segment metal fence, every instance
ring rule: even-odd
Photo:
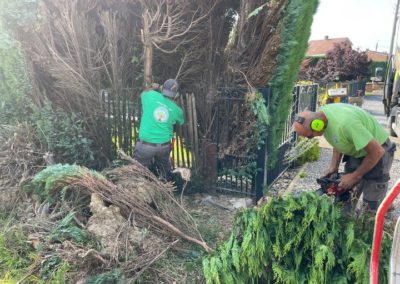
[[[349,97],[365,96],[366,85],[367,81],[365,80],[356,80],[354,81],[350,81],[348,87],[348,93]]]
[[[217,158],[216,190],[222,192],[226,192],[252,196],[255,191],[255,174],[256,166],[249,164],[255,162],[254,157],[249,157],[246,148],[246,141],[240,135],[245,136],[246,127],[249,128],[251,127],[246,120],[247,116],[245,112],[245,90],[230,88],[219,89],[219,96],[216,108],[216,124],[213,133],[213,139],[216,143],[217,150],[216,152]]]
[[[139,106],[140,89],[125,89],[118,92],[118,94],[104,89],[100,92],[103,104],[103,111],[107,120],[107,130],[111,138],[115,154],[118,149],[123,149],[127,154],[132,155],[133,151],[138,135],[139,124],[141,116],[141,109]]]
[[[225,192],[236,193],[242,195],[254,196],[258,200],[263,194],[263,187],[272,185],[290,166],[284,159],[286,152],[293,147],[296,138],[291,126],[294,115],[300,111],[306,110],[315,111],[318,97],[318,85],[309,85],[305,86],[296,86],[293,90],[293,103],[285,126],[277,153],[279,162],[271,169],[267,170],[268,150],[264,144],[253,156],[237,156],[230,154],[221,153],[221,145],[229,149],[229,142],[234,142],[234,136],[245,129],[234,129],[246,125],[246,117],[241,111],[244,107],[245,101],[244,92],[239,90],[226,89],[221,92],[218,102],[217,109],[217,116],[216,139],[218,156],[217,179],[216,187],[218,191]],[[268,87],[259,90],[265,99],[267,107],[271,96],[271,91]],[[239,119],[235,120],[236,125],[232,125],[232,116],[241,115]],[[250,175],[248,169],[253,169]]]
[[[291,128],[294,114],[307,109],[315,112],[317,101],[317,85],[309,85],[307,86],[296,86],[293,90],[293,103],[282,136],[278,151],[278,161],[273,169],[267,169],[268,151],[265,144],[256,150],[250,152],[243,148],[247,146],[246,139],[250,138],[254,120],[250,120],[246,105],[245,91],[237,89],[224,89],[220,91],[219,97],[216,107],[216,121],[211,144],[216,144],[216,150],[214,154],[206,153],[207,159],[217,159],[215,169],[211,167],[212,161],[207,167],[215,172],[209,174],[215,181],[215,186],[218,191],[250,196],[260,198],[263,194],[263,188],[274,183],[280,175],[285,172],[290,165],[284,162],[285,153],[292,147],[296,138]],[[102,91],[103,108],[108,124],[108,128],[115,150],[122,149],[131,156],[137,140],[141,115],[140,96],[140,91],[136,89],[126,89],[116,97],[106,90]],[[196,111],[195,98],[194,94],[187,94],[180,97],[178,103],[184,110],[186,121],[183,127],[175,127],[174,144],[171,156],[171,162],[174,167],[196,168],[200,150],[199,139],[197,132],[198,125]],[[268,87],[259,90],[265,99],[267,107],[271,96],[271,91]]]

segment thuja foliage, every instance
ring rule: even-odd
[[[318,2],[317,0],[289,0],[286,10],[280,35],[281,39],[277,59],[277,67],[269,83],[272,89],[271,96],[268,106],[271,119],[268,129],[267,144],[269,151],[269,168],[273,167],[276,161],[276,153],[284,131],[292,100],[292,91],[296,77],[305,53],[308,43],[313,16],[316,10]]]
[[[128,281],[120,270],[112,270],[114,271],[107,272],[97,275],[95,275],[86,280],[85,284],[105,284],[109,283],[120,284],[124,284],[128,283]]]
[[[308,283],[369,283],[369,261],[371,249],[373,230],[373,219],[354,220],[342,214],[340,209],[326,196],[317,196],[313,193],[307,192],[296,197],[287,196],[271,199],[261,208],[243,210],[236,218],[229,240],[219,246],[213,255],[203,260],[203,270],[207,283],[291,283],[295,284]],[[387,283],[387,274],[391,243],[390,236],[385,234],[383,241],[380,263],[380,283]]]
[[[302,137],[301,136],[295,146],[288,151],[285,155],[285,162],[290,163],[294,162],[295,165],[302,165],[308,162],[317,161],[320,156],[320,149],[318,140],[315,138],[311,139],[307,139]]]
[[[55,255],[52,255],[44,260],[41,264],[41,267],[39,271],[41,281],[37,283],[53,283],[62,284],[67,283],[66,277],[66,273],[70,270],[70,265],[59,257]]]
[[[48,241],[53,242],[62,242],[66,240],[72,240],[77,243],[86,244],[89,240],[89,236],[87,232],[74,224],[73,219],[75,212],[71,212],[59,222],[56,226],[50,233],[47,237]]]
[[[89,170],[86,169],[77,165],[61,164],[57,164],[49,166],[45,169],[35,175],[31,182],[26,188],[27,191],[33,192],[37,194],[40,198],[44,200],[48,200],[50,203],[54,203],[58,198],[63,198],[69,189],[67,185],[61,192],[54,192],[54,188],[57,188],[57,185],[70,178],[82,177],[87,174],[91,174],[97,178],[105,179],[102,175],[95,171]]]
[[[318,140],[314,138],[315,143],[313,143],[311,147],[296,159],[295,163],[297,164],[295,165],[302,165],[306,163],[307,162],[317,161],[319,159],[320,155],[320,149],[319,145]],[[307,138],[303,138],[300,140],[304,140]]]

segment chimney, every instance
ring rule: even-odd
[[[329,36],[327,35],[325,35],[324,39],[327,40],[329,39]]]

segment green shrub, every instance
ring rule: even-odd
[[[41,108],[35,107],[30,119],[36,129],[39,139],[47,150],[54,153],[58,162],[83,165],[91,168],[95,162],[93,151],[91,150],[92,141],[85,137],[85,133],[83,125],[83,121],[78,118],[75,114],[68,114],[60,109],[53,109],[50,103],[48,102]]]
[[[304,164],[308,162],[316,161],[319,159],[320,155],[320,149],[319,144],[317,139],[313,138],[313,140],[316,142],[311,146],[312,147],[308,149],[295,160],[295,164],[299,166]],[[300,141],[307,138],[300,137],[299,141]]]

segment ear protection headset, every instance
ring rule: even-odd
[[[325,127],[325,123],[322,119],[316,118],[312,120],[311,121],[309,126],[312,131],[321,132]],[[297,115],[296,113],[294,120],[295,121],[303,125],[304,125],[305,122],[305,118]]]

